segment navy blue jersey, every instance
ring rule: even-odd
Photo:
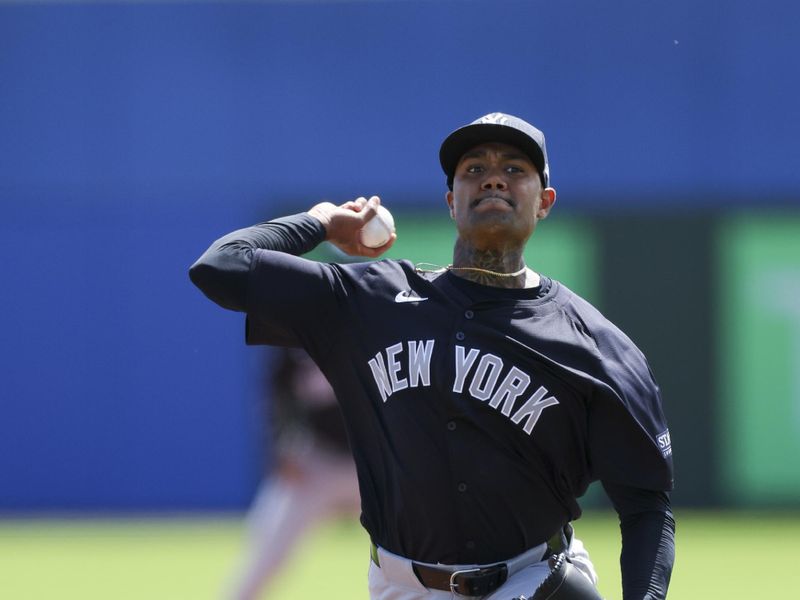
[[[273,250],[254,250],[245,291],[248,343],[299,346],[307,350],[332,384],[343,411],[358,471],[362,500],[362,521],[374,542],[390,551],[425,562],[488,563],[512,557],[549,538],[563,524],[581,514],[576,500],[593,480],[651,490],[669,490],[672,486],[671,449],[659,391],[646,361],[636,346],[598,311],[559,282],[543,277],[540,289],[497,289],[469,282],[450,273],[420,274],[410,262],[389,260],[352,264],[323,264]]]

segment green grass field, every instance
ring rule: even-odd
[[[70,520],[0,520],[0,598],[7,600],[187,600],[219,599],[223,583],[239,551],[243,527],[239,518],[150,518],[141,520],[74,519]],[[715,513],[678,511],[677,559],[670,594],[670,600],[781,598],[800,597],[800,513]],[[366,600],[367,543],[365,534],[355,522],[334,522],[312,533],[288,560],[284,573],[263,598],[300,599]],[[587,512],[575,527],[590,551],[601,577],[600,588],[607,600],[621,599],[618,569],[619,537],[615,515],[603,512]]]

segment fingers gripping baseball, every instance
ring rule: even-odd
[[[348,255],[364,256],[373,258],[379,256],[391,247],[396,239],[396,234],[392,233],[388,242],[381,246],[373,248],[363,245],[361,241],[360,232],[366,223],[375,217],[380,201],[379,197],[373,196],[368,200],[362,197],[338,206],[328,202],[318,204],[308,211],[310,215],[318,219],[326,229],[326,239]]]

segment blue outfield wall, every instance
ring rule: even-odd
[[[800,192],[796,153],[800,122],[794,115],[800,84],[793,65],[800,50],[794,24],[800,21],[800,6],[793,2],[713,2],[660,2],[426,1],[362,2],[1,3],[0,10],[0,251],[4,257],[0,317],[3,339],[0,361],[0,510],[232,508],[245,505],[262,468],[263,417],[258,396],[263,352],[242,346],[242,318],[211,306],[189,283],[185,270],[214,238],[234,228],[327,199],[338,201],[378,192],[393,209],[443,206],[444,183],[436,157],[440,140],[452,129],[484,113],[500,109],[529,118],[545,130],[560,210],[578,216],[633,211],[657,214],[797,204]]]

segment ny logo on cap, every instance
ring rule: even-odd
[[[507,125],[509,121],[508,116],[502,113],[496,112],[484,116],[480,118],[478,122],[481,124],[492,124]]]

